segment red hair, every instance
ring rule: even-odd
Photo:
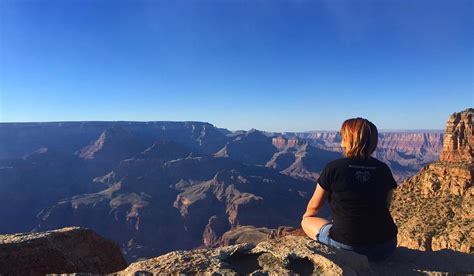
[[[343,150],[344,156],[349,157],[354,157],[358,158],[367,159],[375,150],[377,146],[378,138],[378,132],[376,126],[371,122],[363,118],[358,117],[349,119],[343,122],[341,129],[341,134]]]

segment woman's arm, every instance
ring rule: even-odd
[[[390,205],[391,203],[394,190],[395,189],[390,189],[392,190],[389,190],[387,197],[387,207],[390,208]]]
[[[326,191],[318,184],[313,195],[308,204],[306,211],[303,216],[303,220],[306,217],[313,217],[317,215],[320,211],[321,210],[328,195],[328,192]]]

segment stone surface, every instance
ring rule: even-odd
[[[250,225],[239,225],[224,233],[216,241],[213,245],[214,247],[219,246],[225,246],[237,244],[242,243],[249,243],[255,245],[263,241],[270,239],[279,238],[283,237],[287,235],[300,236],[307,236],[301,228],[295,228],[291,226],[279,226],[278,228],[274,229],[263,227],[257,227]]]
[[[0,275],[43,275],[49,273],[71,273],[75,272],[94,273],[111,273],[125,268],[127,265],[118,246],[114,243],[99,236],[91,230],[75,227],[71,227],[52,231],[33,233],[24,233],[8,235],[0,235]]]
[[[425,252],[402,247],[397,248],[394,254],[386,260],[378,263],[368,262],[366,257],[349,251],[333,249],[319,243],[304,235],[301,229],[283,227],[279,232],[283,235],[268,239],[257,244],[244,243],[211,249],[202,249],[186,251],[174,251],[158,257],[134,263],[114,275],[150,275],[173,274],[236,275],[307,275],[411,275],[447,275],[455,274],[464,275],[474,272],[474,256],[469,254],[447,250],[432,252]]]
[[[474,131],[472,122],[474,114],[474,108],[470,108],[458,113],[454,113],[450,116],[446,126],[446,130],[443,148],[440,158],[441,161],[463,161],[472,162],[474,157]]]
[[[159,257],[131,264],[128,268],[118,273],[118,275],[131,275],[139,271],[153,273],[212,273],[216,275],[230,275],[241,274],[260,275],[297,273],[305,275],[314,273],[319,274],[337,274],[335,275],[362,273],[369,271],[369,264],[366,257],[350,252],[340,252],[336,254],[335,250],[320,244],[306,237],[289,235],[280,238],[267,240],[254,245],[246,243],[221,247],[214,249],[201,249],[189,251],[174,251]]]
[[[222,246],[232,245],[242,243],[258,244],[260,242],[266,240],[271,237],[275,230],[264,227],[257,227],[249,225],[243,226],[238,226],[224,233],[221,237],[219,241],[219,245]]]

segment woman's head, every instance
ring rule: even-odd
[[[341,145],[343,149],[344,156],[348,157],[352,157],[365,159],[369,157],[375,150],[377,146],[378,138],[378,132],[376,126],[371,122],[366,119],[358,117],[349,119],[343,122],[341,129],[341,139],[342,137]]]

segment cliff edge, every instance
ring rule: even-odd
[[[201,249],[185,251],[174,251],[155,258],[133,263],[123,271],[118,272],[113,275],[142,275],[183,274],[230,275],[292,275],[296,273],[302,275],[418,275],[422,274],[431,275],[440,275],[448,273],[457,273],[461,275],[474,272],[474,257],[468,254],[446,250],[434,252],[424,252],[403,247],[399,247],[393,256],[381,263],[368,262],[366,257],[353,252],[333,249],[317,242],[304,235],[301,231],[297,230],[281,236],[269,239],[256,244],[244,243],[211,249]]]
[[[43,275],[51,273],[72,273],[76,272],[93,273],[109,273],[120,270],[126,267],[127,265],[118,245],[101,237],[91,230],[77,227],[70,227],[62,229],[44,232],[34,233],[23,233],[7,235],[0,235],[0,275]]]
[[[433,251],[448,249],[473,254],[474,250],[474,192],[473,183],[474,167],[473,160],[474,136],[472,120],[474,109],[470,108],[458,113],[454,113],[450,116],[446,125],[446,135],[440,160],[424,167],[419,173],[402,183],[395,193],[391,207],[391,212],[399,229],[399,245],[414,249]]]

